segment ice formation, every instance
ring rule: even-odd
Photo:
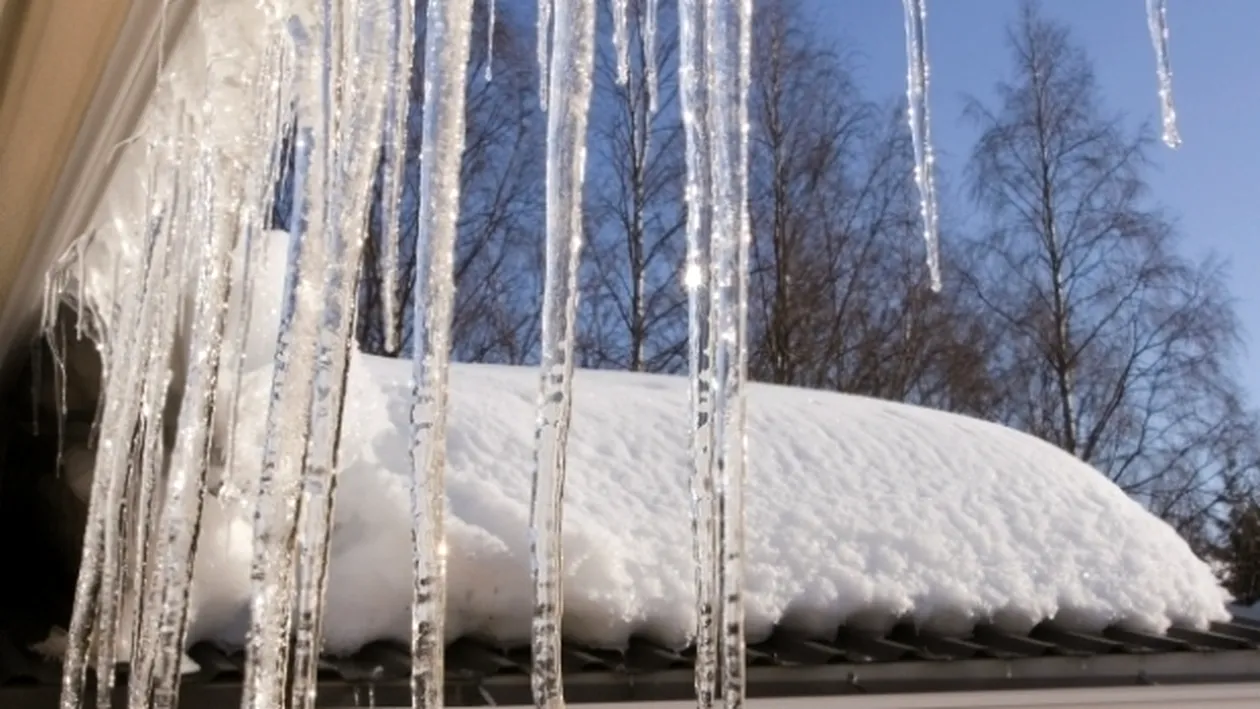
[[[1146,0],[1148,26],[1156,56],[1158,81],[1162,120],[1162,138],[1167,146],[1174,149],[1180,146],[1181,139],[1177,125],[1176,112],[1172,89],[1172,72],[1169,54],[1169,29],[1167,19],[1167,0]]]
[[[684,116],[687,215],[685,227],[687,246],[684,282],[688,295],[688,343],[689,381],[688,390],[690,507],[695,589],[695,684],[698,706],[703,709],[712,705],[716,689],[717,656],[716,631],[717,574],[716,505],[712,463],[712,412],[710,386],[714,339],[710,335],[712,328],[709,298],[711,273],[710,236],[710,159],[707,129],[699,118],[707,115],[707,86],[703,70],[705,52],[703,3],[699,0],[680,0],[680,64],[679,71],[681,108]]]
[[[568,432],[571,421],[571,393],[577,325],[578,281],[583,234],[582,199],[586,161],[586,138],[593,83],[595,6],[584,0],[555,0],[549,71],[546,174],[546,238],[544,288],[541,321],[541,382],[536,418],[537,432],[530,514],[530,539],[534,616],[531,673],[535,705],[547,709],[560,709],[564,705],[561,669],[561,624],[563,612],[563,589],[561,536],[564,516]]]
[[[931,289],[937,291],[941,290],[938,214],[935,174],[935,160],[931,137],[929,104],[928,100],[929,78],[926,39],[926,0],[903,0],[904,8],[907,61],[907,115],[912,136],[915,158],[915,178],[921,196],[921,209]]]
[[[450,335],[455,286],[453,273],[454,249],[458,227],[461,165],[465,130],[465,73],[470,52],[473,0],[449,0],[428,3],[418,225],[413,303],[411,449],[412,474],[410,491],[412,527],[413,593],[411,632],[413,706],[419,709],[441,709],[444,705],[445,670],[443,632],[446,613],[446,577],[447,549],[444,513],[445,503],[447,386],[451,345]]]
[[[748,132],[747,108],[751,43],[751,3],[686,0],[680,3],[682,107],[686,129],[687,264],[684,279],[688,290],[690,381],[688,391],[690,430],[693,555],[696,564],[697,642],[696,687],[699,706],[710,707],[716,692],[716,669],[721,667],[724,706],[741,707],[744,701],[744,508],[747,353],[746,340],[749,231],[747,208]],[[655,17],[648,16],[649,38],[655,31]]]

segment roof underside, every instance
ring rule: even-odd
[[[749,696],[778,697],[982,690],[1120,686],[1260,681],[1260,622],[1237,618],[1203,632],[1175,627],[1162,637],[1113,628],[1098,634],[1070,632],[1045,623],[1023,638],[984,625],[967,639],[945,638],[901,625],[880,637],[843,629],[830,641],[812,640],[782,632],[747,649]],[[566,697],[573,703],[680,700],[694,697],[691,652],[678,652],[643,641],[634,641],[626,651],[602,651],[568,644],[564,650]],[[447,704],[451,706],[530,705],[529,648],[502,649],[466,639],[452,643],[447,652]],[[349,658],[325,658],[320,672],[320,706],[410,706],[410,658],[406,647],[376,642]],[[244,656],[202,644],[189,651],[202,670],[184,679],[180,706],[189,709],[213,709],[239,705]],[[0,638],[0,706],[57,707],[59,668]],[[114,705],[123,707],[126,687],[123,681]]]

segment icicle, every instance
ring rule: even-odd
[[[484,75],[487,82],[492,81],[493,77],[494,53],[494,44],[496,28],[496,14],[497,16],[496,0],[488,0],[489,4],[487,22],[487,48],[486,63]]]
[[[149,348],[143,367],[138,458],[140,462],[133,472],[140,478],[127,492],[130,534],[126,544],[130,552],[127,561],[131,566],[129,598],[132,611],[129,627],[125,628],[131,649],[131,667],[128,685],[130,707],[150,707],[155,672],[158,662],[182,659],[182,646],[162,650],[158,642],[158,626],[155,614],[161,603],[160,586],[167,568],[151,562],[151,541],[156,533],[158,487],[164,467],[165,406],[172,377],[168,359],[174,348],[176,325],[181,307],[184,274],[173,266],[173,260],[168,257],[162,286],[153,296],[153,306],[160,315],[151,338],[155,344]],[[164,209],[175,218],[184,219],[180,226],[180,232],[191,233],[198,227],[188,217],[190,210],[184,199],[185,192],[178,187],[183,181],[171,180],[176,189],[160,198]],[[159,173],[155,173],[152,184],[161,184]],[[176,247],[168,242],[167,249]]]
[[[159,522],[156,569],[161,576],[154,596],[160,595],[160,604],[151,609],[157,653],[154,658],[152,708],[174,707],[178,697],[194,552],[198,535],[207,474],[211,416],[215,401],[226,315],[223,305],[229,294],[231,261],[237,225],[217,222],[215,192],[220,166],[209,147],[203,145],[198,163],[202,172],[196,186],[191,233],[203,235],[189,351],[190,356],[178,423],[179,432],[172,455]]]
[[[649,111],[654,114],[658,109],[658,72],[656,52],[656,43],[658,31],[659,0],[645,0],[646,7],[643,31],[644,59],[649,98]]]
[[[747,465],[747,403],[745,388],[748,377],[748,324],[751,224],[749,209],[749,101],[751,86],[752,23],[754,18],[752,0],[737,0],[738,42],[737,52],[739,65],[736,110],[737,136],[736,175],[738,203],[733,207],[738,226],[733,236],[738,240],[736,259],[736,337],[733,393],[732,428],[725,443],[723,517],[723,584],[721,590],[724,601],[723,616],[726,644],[723,655],[725,707],[737,709],[743,705],[745,694],[746,645],[744,629],[745,549],[745,488]]]
[[[262,240],[258,238],[262,226],[272,213],[277,199],[275,186],[284,168],[283,159],[286,154],[282,143],[275,136],[286,135],[295,122],[291,97],[290,75],[293,58],[286,45],[286,39],[282,36],[271,43],[263,75],[259,78],[257,98],[267,109],[260,118],[258,139],[266,143],[265,151],[268,156],[266,168],[247,189],[246,207],[241,221],[245,234],[242,269],[234,288],[239,294],[236,304],[239,320],[233,339],[237,344],[236,361],[230,376],[227,440],[219,443],[226,449],[224,464],[226,470],[234,470],[236,450],[236,424],[239,414],[239,401],[247,355],[248,334],[251,330],[254,280],[251,267],[263,257]],[[252,209],[247,206],[257,199],[258,209]]]
[[[628,3],[632,0],[612,0],[612,13],[614,29],[613,38],[617,64],[616,75],[617,84],[625,86],[629,77],[629,44],[628,21]]]
[[[1167,0],[1146,0],[1148,26],[1156,56],[1162,119],[1162,139],[1169,148],[1177,149],[1181,144],[1172,89],[1172,71],[1169,53],[1169,29],[1167,19]]]
[[[445,481],[447,389],[454,293],[453,264],[459,212],[460,179],[465,130],[465,74],[469,62],[473,0],[450,0],[428,5],[425,56],[425,82],[416,266],[413,296],[413,377],[411,506],[413,527],[412,688],[413,708],[440,709],[444,706],[446,585]]]
[[[935,163],[931,137],[928,96],[929,76],[926,42],[926,0],[903,0],[908,68],[907,92],[908,102],[908,119],[913,140],[916,164],[915,177],[921,196],[921,215],[923,222],[931,289],[936,293],[941,289],[941,273],[939,259],[938,209],[934,172]]]
[[[562,608],[562,508],[566,462],[565,450],[572,405],[573,348],[576,334],[577,282],[582,240],[582,203],[588,118],[592,87],[594,44],[594,3],[589,0],[557,0],[550,76],[553,105],[548,117],[547,148],[546,261],[542,319],[541,372],[536,461],[531,497],[531,558],[534,589],[532,688],[535,706],[552,709],[563,706],[560,645]]]
[[[344,43],[346,79],[339,99],[333,92],[335,84],[323,86],[325,105],[336,104],[337,124],[323,145],[326,160],[337,167],[333,173],[314,172],[325,184],[312,183],[325,200],[305,238],[323,238],[327,255],[315,355],[316,367],[298,519],[299,569],[293,695],[294,709],[310,709],[315,703],[334,500],[340,453],[341,427],[359,284],[364,225],[369,211],[369,190],[381,133],[365,127],[378,126],[388,100],[390,67],[381,55],[368,50],[375,42],[374,24],[365,20],[357,24],[346,23]],[[376,0],[351,8],[351,17],[372,17]]]
[[[320,285],[326,269],[327,255],[319,232],[325,226],[326,180],[337,168],[331,145],[334,106],[328,100],[344,69],[337,40],[341,30],[339,3],[325,0],[321,20],[322,41],[317,51],[311,45],[309,31],[294,17],[287,26],[296,48],[295,86],[305,87],[303,67],[313,65],[319,69],[319,91],[313,107],[299,106],[295,134],[290,245],[271,394],[265,427],[261,474],[257,488],[251,582],[253,586],[243,704],[246,709],[267,709],[284,705],[289,665],[289,637],[293,619],[290,611],[296,574],[298,507],[307,441],[311,434],[311,405],[317,368],[316,355]]]
[[[745,113],[738,107],[742,96],[742,18],[730,0],[707,0],[705,19],[708,63],[707,86],[708,132],[711,140],[710,179],[712,213],[710,306],[713,325],[710,336],[715,340],[712,364],[713,398],[713,445],[719,515],[719,549],[718,590],[722,599],[721,624],[723,631],[720,644],[724,708],[739,709],[744,702],[744,626],[742,590],[743,486],[744,469],[743,446],[744,352],[740,304],[746,274],[741,261],[745,188],[741,178]]]
[[[285,705],[289,651],[288,642],[292,618],[289,612],[294,580],[296,513],[305,447],[310,431],[311,384],[315,375],[314,295],[326,260],[319,239],[304,239],[300,231],[303,218],[295,216],[293,224],[274,375],[267,417],[254,527],[254,554],[251,566],[252,596],[243,705],[246,709],[266,709]],[[307,173],[312,131],[299,122],[293,183],[295,209],[301,210],[305,202],[305,181]],[[310,204],[319,203],[323,195],[310,194]]]
[[[414,51],[416,40],[416,0],[392,0],[390,8],[392,35],[392,50],[389,55],[388,97],[384,113],[384,165],[381,188],[382,200],[381,215],[384,238],[379,246],[381,258],[380,284],[385,348],[390,353],[397,352],[400,336],[400,325],[398,296],[400,284],[398,264],[400,241],[400,212],[407,167],[407,137],[409,133],[411,89],[414,65]]]
[[[169,215],[153,214],[133,276],[119,281],[124,284],[116,296],[121,306],[113,323],[119,332],[137,333],[137,337],[117,337],[111,344],[110,363],[104,387],[105,402],[80,565],[62,677],[61,705],[66,709],[79,708],[86,678],[88,642],[96,646],[98,699],[108,701],[112,691],[114,640],[109,630],[115,626],[114,603],[119,557],[117,538],[121,523],[119,517],[131,455],[134,427],[140,415],[144,349],[149,344],[142,335],[151,331],[155,308],[147,307],[147,297],[161,289],[169,255],[167,249],[173,229]],[[178,157],[168,154],[157,159],[176,163]],[[119,224],[115,227],[119,234],[127,234],[127,225]],[[161,152],[153,149],[151,159]],[[177,183],[171,191],[180,190]]]
[[[751,1],[683,0],[680,4],[680,85],[687,150],[688,252],[685,281],[689,294],[690,399],[692,420],[692,527],[697,570],[696,687],[698,705],[703,709],[714,705],[718,665],[722,669],[723,707],[742,707],[744,700],[743,529],[743,490],[746,458],[744,385],[747,374],[747,287],[750,226],[748,220],[748,99],[751,71]],[[718,639],[714,614],[720,603],[722,635]]]
[[[711,326],[709,306],[709,144],[705,123],[706,107],[704,25],[703,0],[679,0],[680,46],[680,93],[686,143],[686,228],[687,250],[684,283],[688,293],[690,382],[691,510],[696,597],[695,684],[699,709],[713,707],[717,673],[717,655],[714,601],[716,597],[715,557],[716,553],[714,486],[712,471],[711,384],[712,340],[709,335]]]
[[[552,62],[551,55],[551,41],[553,2],[561,2],[565,0],[538,0],[537,39],[537,46],[539,70],[539,93],[540,105],[543,111],[547,111],[549,102],[549,68]]]

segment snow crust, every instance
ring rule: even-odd
[[[1214,575],[1177,534],[1087,465],[1042,441],[995,424],[917,407],[840,394],[754,384],[749,390],[748,579],[747,611],[750,637],[764,636],[777,624],[827,636],[841,623],[881,631],[903,616],[942,632],[965,633],[980,621],[1023,632],[1044,619],[1094,631],[1114,623],[1158,633],[1173,623],[1197,626],[1227,618],[1227,596]],[[586,643],[617,648],[638,634],[676,647],[687,643],[694,616],[684,378],[613,372],[577,372],[565,513],[565,634]],[[457,364],[452,371],[448,469],[449,633],[514,644],[529,637],[528,511],[538,379],[533,368]],[[376,639],[407,640],[411,593],[408,438],[410,362],[358,355],[351,362],[325,627],[329,651],[346,653]],[[210,498],[196,572],[192,637],[235,645],[243,641],[251,536],[249,503],[256,483],[271,375],[268,337],[252,335],[246,346],[252,369],[243,380],[233,469],[225,472],[221,494]],[[282,285],[283,237],[276,233],[255,284],[251,332],[274,333]],[[227,440],[221,418],[217,438]]]

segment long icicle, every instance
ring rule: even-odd
[[[416,41],[416,0],[391,0],[390,10],[392,51],[388,53],[389,61],[388,95],[384,116],[384,154],[381,188],[382,240],[379,247],[381,269],[380,280],[384,343],[387,352],[397,353],[401,334],[399,294],[400,215],[407,162],[407,138],[409,133],[411,88],[414,66],[414,49]]]
[[[740,175],[744,113],[740,110],[742,66],[741,20],[736,3],[726,0],[706,0],[708,124],[712,153],[710,162],[712,211],[710,304],[714,325],[710,335],[715,340],[712,370],[713,392],[713,451],[717,480],[719,557],[718,586],[722,601],[720,656],[724,708],[741,709],[745,698],[742,555],[743,521],[742,496],[744,475],[742,413],[744,394],[742,336],[740,296],[746,274],[740,271],[745,191]]]
[[[715,561],[716,552],[714,490],[712,458],[711,364],[712,360],[709,245],[710,227],[709,181],[710,175],[708,133],[704,122],[707,114],[705,81],[704,10],[703,0],[679,0],[680,54],[680,94],[686,143],[686,233],[687,249],[684,282],[688,295],[689,399],[691,470],[691,518],[695,567],[696,615],[695,642],[695,687],[699,709],[708,709],[714,705],[717,677],[717,655],[715,613],[716,590]]]
[[[465,74],[469,63],[473,10],[472,0],[451,0],[428,4],[425,55],[425,81],[421,157],[421,177],[416,248],[416,275],[413,287],[413,376],[411,509],[413,526],[412,685],[413,708],[440,709],[444,706],[446,585],[445,480],[446,451],[445,440],[454,292],[453,264],[459,212],[461,167],[465,130]]]
[[[178,697],[194,557],[204,499],[208,459],[211,414],[214,406],[226,318],[222,305],[228,297],[231,257],[235,245],[236,225],[216,223],[214,201],[217,163],[207,148],[200,163],[203,173],[198,183],[197,229],[204,235],[201,257],[202,267],[196,291],[196,316],[192,323],[188,375],[179,417],[179,431],[172,457],[160,519],[158,570],[163,576],[159,583],[162,595],[160,607],[152,609],[155,617],[157,650],[153,675],[152,708],[163,709],[174,707]]]
[[[542,321],[541,372],[536,458],[531,495],[531,562],[534,608],[532,643],[531,685],[535,706],[547,709],[564,707],[560,646],[563,591],[562,521],[567,439],[572,407],[573,352],[576,333],[577,281],[583,235],[582,204],[588,118],[592,91],[594,48],[594,3],[590,0],[556,0],[554,47],[549,75],[551,104],[548,116],[546,178],[546,261]]]
[[[915,177],[921,197],[921,209],[931,289],[939,293],[942,284],[939,251],[938,208],[934,173],[935,161],[931,136],[928,95],[929,83],[929,68],[926,43],[926,0],[903,0],[908,70],[907,75],[907,112],[913,143],[916,164]]]
[[[361,258],[369,204],[367,187],[374,172],[382,133],[373,127],[379,126],[391,93],[389,57],[369,50],[378,41],[377,24],[364,19],[342,24],[341,53],[345,77],[339,91],[334,83],[321,86],[321,102],[336,106],[334,122],[326,126],[324,168],[315,173],[323,183],[313,183],[324,198],[316,213],[322,226],[313,234],[322,238],[328,257],[322,277],[322,302],[315,347],[316,369],[310,415],[310,434],[306,442],[306,465],[301,483],[297,543],[299,555],[292,697],[293,709],[310,709],[315,707],[336,484],[338,478],[342,422],[355,314],[361,273]],[[345,17],[371,18],[388,16],[383,0],[351,0]],[[409,81],[410,70],[403,77],[394,72],[393,81]],[[332,165],[330,173],[320,173]]]
[[[1167,18],[1167,0],[1146,0],[1148,26],[1157,61],[1157,73],[1162,119],[1162,138],[1167,147],[1175,149],[1180,147],[1182,141],[1178,129],[1172,86],[1172,71],[1169,50],[1169,28]]]
[[[251,562],[252,597],[242,706],[246,709],[266,709],[285,705],[288,677],[297,545],[297,511],[306,461],[306,445],[311,433],[311,406],[317,364],[318,313],[328,255],[322,238],[329,219],[325,212],[327,180],[337,167],[331,142],[336,108],[330,99],[343,67],[339,46],[341,5],[337,0],[323,0],[320,46],[317,54],[308,31],[295,17],[289,23],[299,67],[312,64],[320,69],[315,107],[299,105],[295,135],[290,245],[272,385],[268,409],[254,521],[254,550]],[[300,70],[294,84],[304,86]],[[302,217],[310,209],[310,220]]]
[[[743,705],[745,690],[746,643],[744,634],[745,544],[745,495],[748,457],[746,384],[748,380],[749,341],[748,322],[751,234],[751,220],[749,210],[749,151],[750,129],[748,104],[751,91],[752,24],[754,17],[752,0],[736,0],[738,27],[737,141],[736,172],[738,202],[734,209],[738,225],[736,232],[736,314],[735,379],[733,431],[728,432],[725,467],[728,478],[725,482],[723,575],[724,619],[728,646],[724,656],[726,694],[725,706],[735,709]],[[736,681],[730,668],[736,668],[741,675]],[[730,619],[737,619],[741,626],[736,631]]]

